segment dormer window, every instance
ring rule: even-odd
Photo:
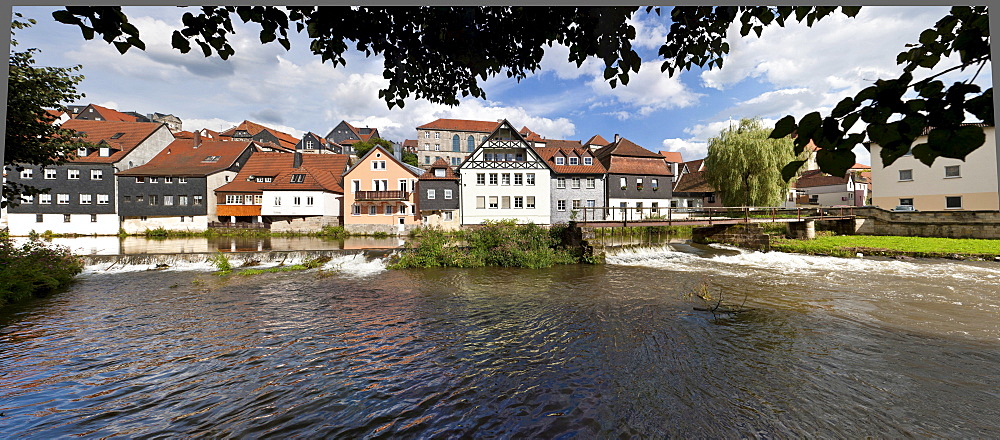
[[[305,174],[292,174],[291,176],[290,183],[303,183],[304,181]]]
[[[267,176],[260,176],[256,177],[256,182],[259,183],[269,183],[273,181],[273,177]]]
[[[578,165],[579,163],[579,159],[576,157],[569,157],[569,165]]]
[[[310,149],[314,148],[314,143],[312,140],[308,140],[306,143],[306,148]]]
[[[565,158],[563,157],[556,157],[555,160],[556,165],[564,165],[565,163]]]
[[[584,165],[593,165],[593,158],[591,157],[584,157],[583,160],[584,161]]]
[[[108,157],[111,155],[109,147],[101,147],[100,150],[99,155],[102,157]]]
[[[78,148],[77,155],[79,157],[83,157],[87,156],[87,148],[85,147],[80,147],[82,148]]]
[[[201,162],[206,163],[213,163],[218,161],[219,159],[220,161],[221,156],[208,156]]]
[[[445,169],[440,169],[440,168],[434,170],[435,177],[445,177],[446,171]]]

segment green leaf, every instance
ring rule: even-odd
[[[796,125],[794,117],[790,115],[786,115],[786,116],[777,121],[774,128],[768,138],[775,139],[783,138],[795,131]]]
[[[842,120],[841,127],[845,132],[850,130],[854,125],[860,117],[860,113],[857,112],[846,115]]]
[[[793,161],[787,164],[782,168],[781,173],[782,179],[786,182],[790,181],[791,179],[795,177],[799,170],[806,161],[804,160],[800,160],[798,161]]]
[[[113,44],[115,45],[117,49],[121,54],[125,54],[131,46],[129,43],[121,41],[115,41]]]
[[[821,170],[826,173],[835,176],[844,176],[847,172],[856,162],[856,155],[850,150],[832,150],[822,149],[817,152],[816,158],[817,163]]]
[[[822,120],[820,114],[817,112],[812,112],[803,117],[799,122],[797,132],[797,136],[803,136],[807,138],[814,138],[816,133],[820,126]]]
[[[190,43],[179,31],[175,30],[172,36],[172,47],[176,48],[182,53],[188,53],[190,50]]]
[[[929,145],[928,143],[921,143],[913,147],[911,151],[914,157],[919,160],[927,166],[931,166],[938,155]]]
[[[922,31],[919,37],[919,42],[925,45],[929,45],[937,40],[938,34],[934,29],[927,29]]]
[[[831,113],[831,116],[835,118],[842,118],[848,113],[852,111],[857,108],[857,105],[851,97],[846,97],[838,103]]]
[[[272,31],[262,30],[260,33],[260,39],[261,43],[265,44],[273,41],[277,38],[276,37],[275,33]]]
[[[841,9],[843,13],[844,14],[849,17],[855,17],[859,12],[861,8],[861,6],[842,6]]]

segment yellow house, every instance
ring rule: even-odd
[[[424,171],[420,168],[405,164],[381,147],[375,146],[343,174],[344,200],[344,219],[343,224],[346,230],[352,233],[365,233],[384,232],[392,234],[401,234],[421,224],[416,185],[419,177]]]

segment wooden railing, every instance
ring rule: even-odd
[[[388,201],[407,200],[410,192],[398,190],[394,190],[392,191],[359,191],[355,192],[355,200],[360,201]]]
[[[270,223],[256,222],[209,222],[208,225],[209,228],[223,228],[246,229],[270,229]]]
[[[854,207],[794,207],[788,208],[776,207],[677,207],[582,207],[571,210],[571,220],[581,224],[594,223],[661,223],[666,224],[681,223],[690,224],[695,222],[708,225],[718,222],[732,222],[735,218],[748,222],[785,222],[809,220],[840,219],[854,217]]]

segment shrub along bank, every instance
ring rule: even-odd
[[[4,232],[0,232],[0,305],[21,301],[34,296],[42,296],[65,287],[72,283],[74,277],[84,269],[82,261],[71,254],[67,248],[46,243],[36,239],[32,239],[20,246],[15,245],[9,236]]]
[[[558,246],[564,228],[560,227],[547,228],[533,224],[517,224],[514,220],[486,221],[480,228],[446,234],[439,229],[425,228],[414,234],[389,267],[393,269],[439,267],[478,267],[491,266],[537,268],[551,267],[556,264],[572,264],[580,261],[580,256],[569,250]]]
[[[777,251],[848,257],[854,257],[858,252],[867,255],[898,256],[964,259],[984,259],[993,260],[1000,257],[1000,240],[888,236],[862,236],[858,235],[846,236],[819,235],[814,240],[799,240],[779,238],[772,238],[771,249]]]

